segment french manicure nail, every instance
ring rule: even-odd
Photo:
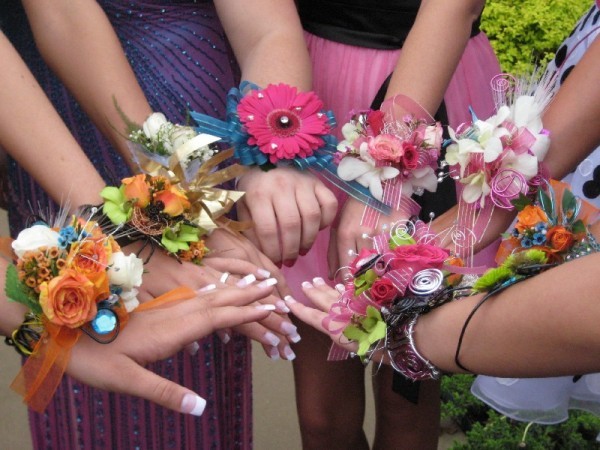
[[[316,286],[322,286],[326,284],[323,278],[319,277],[315,277],[314,279],[313,277],[313,284]]]
[[[272,346],[276,346],[280,343],[280,339],[274,334],[268,331],[264,334],[263,338],[266,342],[268,344]]]
[[[272,347],[269,351],[269,355],[270,359],[275,360],[279,360],[280,358],[279,351],[277,347]]]
[[[225,334],[220,335],[220,338],[223,344],[227,344],[231,340],[231,336],[227,333],[223,333]]]
[[[197,342],[193,342],[185,347],[186,351],[192,356],[196,355],[200,347],[198,343]]]
[[[340,293],[344,293],[345,291],[345,287],[344,285],[340,283],[335,285],[335,289]]]
[[[205,292],[210,291],[216,289],[216,285],[214,284],[209,284],[197,290],[197,292]]]
[[[250,275],[247,275],[237,282],[236,285],[239,287],[245,287],[256,281],[256,277],[252,274],[248,274]]]
[[[274,311],[276,310],[276,306],[271,304],[260,304],[262,305],[257,305],[256,304],[255,309],[262,310],[270,311]]]
[[[283,334],[288,335],[297,334],[297,327],[292,324],[293,323],[287,322],[282,322],[280,328]]]
[[[284,301],[288,303],[289,304],[293,304],[298,302],[290,295],[288,295],[284,297]]]
[[[286,304],[283,300],[277,300],[276,303],[277,309],[284,313],[289,313],[290,311]]]
[[[182,413],[190,414],[196,416],[200,416],[202,415],[206,405],[206,400],[199,396],[191,393],[186,393],[183,398],[181,404],[180,408]]]
[[[284,354],[287,360],[290,361],[294,360],[296,356],[291,347],[286,345],[284,348]]]
[[[219,281],[222,283],[225,283],[229,277],[231,275],[227,272],[224,272],[221,276]]]
[[[292,342],[294,343],[298,343],[301,339],[301,336],[297,333],[293,334],[288,335],[288,339]]]
[[[314,287],[310,282],[306,281],[302,282],[301,286],[306,289],[309,289]]]
[[[270,271],[263,269],[259,268],[258,270],[257,268],[257,273],[260,277],[264,279],[269,278],[271,274]]]
[[[277,279],[273,278],[269,278],[265,280],[260,282],[257,286],[261,288],[264,288],[276,285],[277,283]]]

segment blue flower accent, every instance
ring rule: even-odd
[[[532,245],[532,239],[528,237],[524,237],[521,241],[521,243],[522,247],[527,248],[531,247]]]
[[[533,244],[536,245],[541,245],[545,243],[546,241],[546,235],[540,232],[533,234]]]
[[[59,247],[64,249],[72,243],[78,241],[78,236],[73,226],[68,226],[63,228],[59,232],[58,243]]]
[[[538,222],[535,226],[535,231],[537,232],[541,232],[547,230],[547,224],[543,222]]]

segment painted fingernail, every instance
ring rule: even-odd
[[[264,288],[276,285],[277,283],[277,279],[273,278],[268,278],[268,279],[261,281],[257,286],[261,288]]]
[[[197,292],[207,292],[216,289],[216,285],[214,284],[209,284],[197,290]]]
[[[279,351],[277,347],[272,347],[269,351],[269,355],[270,359],[275,360],[279,360],[280,358]]]
[[[255,309],[269,311],[274,311],[277,309],[275,305],[269,304],[260,304],[262,305],[257,305],[256,304]]]
[[[271,274],[269,270],[259,268],[258,270],[257,268],[257,273],[260,277],[264,279],[269,278]]]
[[[345,291],[345,286],[342,284],[337,284],[336,283],[335,288],[339,293],[344,293]]]
[[[221,276],[219,281],[222,283],[225,283],[229,277],[231,275],[227,272],[224,272]]]
[[[222,333],[224,334],[220,335],[220,338],[223,344],[227,344],[231,340],[231,336],[227,333]]]
[[[292,323],[283,321],[285,322],[282,322],[280,328],[283,333],[283,334],[288,335],[297,334],[297,327],[292,324]]]
[[[206,400],[199,396],[191,393],[186,393],[182,400],[180,409],[182,413],[190,414],[196,416],[200,416],[202,415],[206,405]]]
[[[289,304],[293,304],[298,302],[290,295],[288,295],[284,297],[284,301],[288,303]]]
[[[276,303],[277,309],[283,313],[288,313],[291,311],[283,300],[278,300]]]
[[[293,259],[289,260],[287,260],[283,261],[283,265],[288,266],[286,267],[290,267],[294,265],[295,264],[295,260]]]
[[[319,277],[315,277],[314,279],[313,277],[313,284],[316,286],[322,286],[326,284],[323,278]]]
[[[299,253],[301,256],[305,256],[310,250],[311,249],[301,249],[300,248]]]
[[[291,348],[291,347],[286,345],[284,348],[284,354],[287,360],[290,361],[294,360],[297,357]]]
[[[280,339],[274,334],[268,331],[264,334],[263,338],[266,343],[272,346],[276,346],[280,343]]]
[[[192,356],[196,355],[200,347],[198,343],[196,342],[194,342],[186,346],[186,351]]]
[[[305,282],[302,282],[301,286],[306,289],[309,289],[314,287],[313,284],[307,281],[303,281]]]
[[[248,274],[250,275],[247,275],[237,282],[236,285],[239,287],[245,287],[256,281],[256,277],[252,274]]]

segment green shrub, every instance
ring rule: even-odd
[[[568,420],[560,424],[550,425],[529,424],[512,420],[495,412],[470,394],[470,387],[473,381],[474,377],[470,375],[445,376],[442,380],[442,417],[454,420],[466,434],[466,442],[453,444],[451,450],[500,450],[524,448],[530,450],[590,450],[600,448],[596,438],[600,430],[600,418],[588,413],[576,411],[572,411]]]
[[[483,15],[481,27],[488,36],[501,64],[502,70],[516,75],[529,72],[533,60],[544,65],[551,60],[560,43],[567,37],[578,20],[592,4],[592,0],[488,0]]]

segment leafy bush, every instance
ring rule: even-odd
[[[442,417],[454,420],[466,434],[466,442],[453,444],[452,450],[499,450],[524,448],[530,450],[590,450],[599,448],[596,437],[600,431],[600,418],[588,413],[576,411],[572,411],[568,420],[560,424],[550,425],[529,424],[512,420],[495,412],[470,394],[470,387],[474,379],[472,375],[454,375],[445,377],[442,381]]]
[[[516,75],[529,72],[533,61],[544,65],[551,60],[560,43],[567,37],[578,20],[592,4],[592,0],[488,0],[483,15],[481,27],[489,37],[492,45],[500,61],[503,71],[512,73]]]

